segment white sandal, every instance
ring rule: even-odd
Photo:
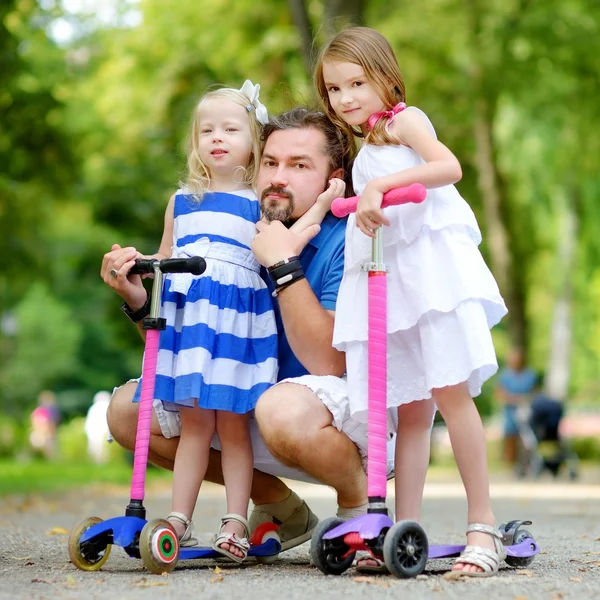
[[[497,574],[500,564],[507,556],[506,549],[502,542],[503,537],[500,531],[494,527],[486,524],[475,523],[470,525],[467,530],[467,534],[474,532],[484,533],[492,536],[494,543],[494,550],[478,546],[467,545],[459,557],[456,559],[454,564],[468,564],[477,566],[484,570],[482,572],[476,572],[452,570],[452,572],[465,576],[472,577],[489,577]]]
[[[249,528],[247,520],[240,515],[232,513],[228,513],[222,517],[218,534],[215,537],[212,545],[212,549],[233,561],[239,563],[243,562],[246,558],[250,547],[249,539]],[[239,538],[237,534],[223,531],[225,524],[232,521],[241,524],[244,530],[244,538]],[[229,544],[242,552],[243,556],[239,556],[221,547],[223,543]]]
[[[179,543],[180,547],[191,547],[198,546],[198,540],[192,536],[192,530],[193,524],[191,520],[187,518],[185,514],[178,512],[171,512],[166,516],[167,521],[172,520],[177,521],[186,527],[186,528],[183,534],[179,539]]]

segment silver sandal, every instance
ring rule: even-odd
[[[173,520],[177,521],[186,527],[183,535],[179,539],[179,543],[180,547],[191,547],[198,546],[198,540],[192,536],[192,532],[193,524],[191,520],[187,518],[185,514],[178,512],[172,512],[167,515],[166,520]]]
[[[477,566],[484,570],[482,572],[474,572],[453,570],[452,572],[468,577],[488,577],[497,575],[500,563],[507,557],[506,549],[502,542],[502,535],[500,531],[494,527],[486,524],[475,523],[470,525],[467,530],[467,534],[474,532],[484,533],[492,536],[494,543],[494,550],[478,546],[467,545],[459,557],[456,559],[454,564],[468,564]]]
[[[218,534],[215,537],[212,545],[212,549],[231,560],[237,563],[243,562],[247,557],[248,552],[250,548],[250,544],[248,540],[249,536],[249,529],[247,520],[239,514],[229,513],[222,517]],[[237,534],[223,531],[225,524],[233,521],[241,524],[244,530],[244,538],[239,538]],[[223,543],[230,544],[242,552],[243,556],[239,556],[221,547]]]

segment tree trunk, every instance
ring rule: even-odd
[[[343,27],[350,25],[362,25],[365,6],[365,0],[326,0],[324,8],[324,28],[327,38],[332,36]],[[307,73],[312,76],[313,67],[318,45],[313,37],[313,26],[310,20],[305,0],[288,0],[292,18],[298,30],[300,36],[303,59]]]
[[[551,397],[563,401],[567,398],[570,375],[570,366],[572,343],[571,303],[573,292],[572,274],[574,269],[574,261],[577,244],[578,220],[577,214],[573,207],[575,203],[568,201],[566,205],[561,212],[560,222],[562,227],[558,237],[557,258],[557,271],[559,280],[557,288],[557,294],[551,326],[550,351],[547,366],[547,373],[545,381],[545,391]]]
[[[351,25],[363,25],[364,19],[365,0],[327,0],[325,3],[325,9],[324,22],[326,30],[329,36],[333,35],[343,27]]]
[[[312,27],[306,6],[305,0],[288,0],[289,5],[293,20],[298,30],[301,42],[301,46],[303,58],[306,70],[308,74],[312,74],[313,66],[313,36]]]
[[[527,350],[527,330],[525,281],[523,265],[514,260],[509,239],[509,230],[506,224],[507,212],[502,205],[508,201],[503,191],[497,164],[493,136],[493,129],[498,93],[496,80],[489,77],[490,70],[498,69],[503,59],[485,65],[484,58],[490,54],[482,27],[483,8],[478,0],[470,0],[467,4],[468,16],[471,28],[471,40],[472,64],[471,68],[472,92],[474,96],[474,135],[476,147],[474,160],[478,175],[478,187],[481,195],[486,228],[486,238],[489,248],[492,269],[509,310],[508,323],[509,334],[512,345]]]

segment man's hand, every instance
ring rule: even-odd
[[[344,195],[346,185],[344,181],[338,178],[333,178],[329,181],[329,185],[327,189],[317,197],[316,204],[319,205],[325,209],[325,213],[330,210],[332,203],[336,198],[345,196]]]
[[[298,233],[291,231],[287,228],[279,221],[265,222],[267,221],[259,221],[256,226],[257,233],[252,244],[252,250],[260,264],[267,268],[280,261],[293,256],[299,255],[306,245],[320,230],[320,225],[313,225]]]
[[[364,234],[374,239],[376,229],[382,225],[390,225],[390,222],[384,214],[381,206],[383,199],[383,191],[376,186],[375,179],[367,184],[364,189],[357,206],[356,215],[356,224]]]
[[[104,282],[110,287],[129,305],[132,310],[137,310],[143,306],[147,297],[147,293],[142,283],[140,275],[128,275],[129,271],[133,266],[137,258],[144,258],[134,247],[121,248],[118,244],[114,244],[109,252],[104,255],[100,274]],[[116,275],[110,273],[116,272]]]

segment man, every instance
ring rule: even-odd
[[[332,348],[335,303],[343,272],[345,221],[328,214],[322,224],[296,235],[285,227],[304,214],[326,188],[330,179],[343,176],[344,149],[342,137],[323,113],[296,108],[270,120],[263,130],[264,146],[257,186],[262,208],[268,222],[260,222],[252,248],[259,262],[276,274],[282,268],[291,275],[291,281],[274,287],[279,338],[279,382],[259,399],[251,425],[255,465],[251,496],[255,507],[250,519],[251,530],[266,520],[278,522],[283,550],[291,548],[309,539],[318,521],[306,504],[277,477],[324,483],[337,491],[339,517],[349,518],[365,511],[367,495],[363,460],[367,446],[366,427],[350,419],[345,379],[345,356]],[[104,256],[101,272],[103,279],[127,302],[126,312],[135,313],[145,304],[147,295],[139,278],[124,276],[137,254],[135,249],[115,247]],[[156,402],[150,444],[150,461],[171,470],[180,432],[176,413],[168,413]],[[115,439],[129,450],[134,446],[137,408],[131,401],[137,383],[130,382],[115,392],[108,413],[109,426]],[[211,452],[206,480],[223,484],[219,452]],[[393,463],[388,457],[388,473]],[[215,438],[213,448],[220,448]]]

